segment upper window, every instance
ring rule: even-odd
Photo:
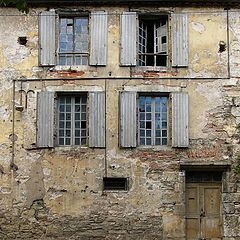
[[[145,16],[140,16],[139,19],[138,42],[138,66],[167,66],[168,54],[168,20],[167,16],[159,16],[155,17]]]
[[[139,97],[138,116],[139,145],[167,145],[168,139],[168,96],[154,96],[142,95]]]
[[[87,101],[87,96],[85,95],[74,96],[68,95],[70,96],[59,96],[58,101],[58,145],[86,145],[87,141],[87,105],[86,107]]]
[[[88,43],[89,42],[88,16],[82,17],[60,17],[59,38],[59,48],[58,57],[59,65],[88,65],[89,49]]]
[[[186,13],[167,13],[163,14],[155,12],[150,15],[150,13],[123,12],[120,18],[121,36],[120,62],[121,66],[146,66],[150,69],[154,68],[156,70],[168,67],[188,67],[188,18]]]
[[[106,66],[107,62],[107,46],[108,24],[108,15],[106,11],[82,12],[73,11],[72,14],[70,10],[64,11],[65,10],[57,11],[51,10],[41,12],[39,24],[40,22],[39,30],[40,36],[39,41],[40,49],[39,54],[40,52],[39,62],[41,66],[53,66],[57,65],[72,66],[86,65],[99,66]],[[55,39],[56,35],[58,39]],[[55,20],[59,19],[59,21]]]

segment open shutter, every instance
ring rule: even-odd
[[[55,24],[55,11],[42,11],[40,15],[40,65],[43,66],[48,66],[55,65],[55,53],[56,49],[55,42],[56,41],[55,36]]]
[[[40,147],[53,147],[54,145],[54,96],[54,92],[51,92],[43,91],[38,93],[37,98],[37,146]]]
[[[120,134],[121,144],[120,142],[121,147],[136,147],[136,127],[137,129],[136,123],[137,125],[136,118],[136,92],[121,92],[120,99]]]
[[[91,13],[91,41],[90,52],[90,65],[106,65],[107,59],[107,48],[108,22],[107,12],[99,11],[98,11],[96,12]]]
[[[89,147],[105,147],[105,93],[103,92],[90,92],[89,95]]]
[[[187,14],[182,13],[180,14],[173,14],[171,15],[172,31],[172,66],[177,67],[184,67],[188,66],[188,21]]]
[[[137,21],[137,17],[136,12],[124,12],[121,16],[121,47],[120,64],[123,66],[135,66],[136,64],[136,39]]]
[[[189,137],[188,130],[189,132],[188,120],[189,116],[188,99],[188,94],[184,92],[175,92],[177,93],[172,93],[172,146],[175,147],[188,147],[189,145]]]
[[[168,32],[167,23],[166,21],[163,25],[162,22],[160,22],[160,26],[157,28],[156,29],[156,44],[157,42],[156,51],[154,52],[159,53],[167,53],[168,51],[167,42],[168,44]]]

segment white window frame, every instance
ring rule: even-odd
[[[89,66],[90,56],[90,20],[89,13],[78,13],[70,12],[66,14],[67,13],[61,13],[61,11],[58,15],[58,20],[56,26],[56,40],[57,44],[56,59],[57,66],[63,67],[66,66]],[[66,18],[73,19],[74,24],[75,23],[75,19],[78,18],[84,18],[88,19],[88,38],[87,36],[88,51],[86,52],[74,52],[76,51],[70,52],[60,52],[60,38],[61,24],[61,20],[62,18]],[[73,63],[69,64],[60,64],[60,54],[64,54],[72,56],[72,60],[75,56],[76,55],[80,55],[81,59],[83,57],[87,57],[87,63],[85,64],[76,64],[76,59],[73,65]],[[74,33],[73,36],[73,40],[75,36],[75,34]]]
[[[169,67],[169,45],[170,47],[169,41],[170,37],[169,20],[170,22],[169,14],[165,13],[158,14],[156,13],[140,13],[138,14],[137,23],[137,42],[136,47],[137,51],[136,52],[137,56],[136,57],[137,60],[136,65],[137,67],[146,68],[152,68],[150,67],[159,68],[164,68]],[[154,58],[154,64],[150,65],[140,65],[140,55],[141,55],[139,47],[141,43],[139,42],[140,34],[140,23],[148,20],[148,18],[154,22],[153,38],[154,48],[153,53],[146,53],[146,56],[143,52],[143,56],[145,56],[145,61],[146,61],[147,55],[155,57]],[[167,30],[166,41],[166,53],[158,53],[157,48],[157,42],[156,44],[157,37],[156,33],[157,29],[157,22],[158,20],[160,24],[161,22],[161,18],[165,18],[164,17],[166,18],[166,26]],[[157,64],[157,59],[156,61],[157,56],[166,56],[166,65],[161,66]],[[146,52],[148,48],[146,46]]]
[[[171,111],[170,107],[170,97],[168,93],[139,93],[138,91],[137,98],[137,146],[142,147],[164,147],[169,145],[171,131],[170,133],[170,126],[169,115]],[[167,120],[166,118],[167,125],[166,129],[162,129],[162,126],[159,131],[166,130],[167,132],[167,138],[166,136],[167,141],[166,144],[162,144],[162,135],[160,138],[161,144],[156,144],[156,133],[155,122],[156,124],[155,117],[155,104],[152,99],[157,97],[166,97],[167,99],[167,110],[166,115],[167,113]],[[140,97],[151,97],[151,121],[152,125],[151,130],[151,143],[153,144],[146,144],[146,134],[145,137],[145,144],[141,144],[141,136],[140,132],[142,128],[141,128],[140,124],[141,119],[140,118],[140,110],[139,112],[140,106]],[[146,126],[145,129],[145,135],[146,133]],[[162,114],[161,110],[159,114]],[[162,121],[160,121],[160,124],[162,124]]]

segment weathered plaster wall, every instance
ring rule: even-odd
[[[240,14],[235,11],[229,13],[230,33],[230,66],[232,78],[228,80],[228,51],[219,52],[219,42],[224,41],[227,45],[227,30],[226,11],[220,8],[202,9],[198,8],[170,9],[189,13],[189,67],[185,69],[169,69],[160,72],[151,70],[145,72],[140,68],[119,67],[119,13],[128,9],[124,7],[103,7],[110,12],[108,26],[108,67],[77,66],[70,69],[66,67],[42,68],[38,66],[38,14],[42,9],[32,9],[29,16],[22,16],[14,9],[0,8],[0,164],[0,238],[5,239],[141,239],[185,239],[184,177],[179,172],[180,163],[203,164],[236,164],[235,158],[239,151],[239,143],[236,126],[240,121],[239,72],[239,56],[240,37],[238,28]],[[105,162],[105,149],[71,148],[37,149],[35,145],[36,123],[36,92],[42,89],[58,91],[104,90],[106,86],[107,96],[107,133],[106,166]],[[119,91],[132,89],[139,91],[169,91],[166,89],[176,89],[188,92],[190,99],[190,147],[186,149],[174,149],[170,147],[125,149],[119,149]],[[226,184],[223,195],[224,235],[227,240],[240,239],[239,227],[240,221],[240,188],[239,177],[233,170],[227,173]],[[34,90],[28,97],[28,108],[21,112],[15,112],[15,163],[19,169],[14,171],[10,169],[12,153],[12,79],[27,78],[36,78],[35,82],[23,83],[22,87],[25,91]],[[128,192],[102,192],[102,179],[107,169],[108,176],[130,177],[130,188]],[[145,76],[146,80],[118,80],[114,79],[105,81],[94,78],[113,76]],[[18,36],[27,36],[27,46],[22,46],[17,42]],[[64,80],[65,77],[81,77],[92,77],[94,80]],[[16,102],[20,103],[20,83],[16,83]],[[50,82],[42,79],[56,77],[64,79]],[[145,10],[158,11],[162,8],[150,9]]]

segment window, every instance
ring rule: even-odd
[[[157,96],[139,95],[138,118],[138,123],[139,145],[167,145],[168,139],[168,96]]]
[[[121,35],[120,64],[122,66],[150,66],[150,70],[154,66],[154,70],[161,70],[162,67],[188,67],[188,17],[186,13],[155,13],[144,13],[128,12],[123,12],[120,19]],[[144,70],[147,68],[141,68]]]
[[[59,96],[58,101],[58,145],[86,145],[87,141],[87,105],[86,107],[87,101],[87,95],[71,96],[72,95],[67,96]]]
[[[108,15],[106,11],[81,12],[66,10],[56,10],[52,9],[49,11],[44,11],[40,13],[39,39],[40,45],[39,54],[40,52],[39,61],[40,66],[46,66],[65,65],[63,66],[82,65],[106,66],[107,62],[107,51],[108,19]],[[54,38],[58,35],[57,39]],[[59,19],[59,21],[55,20]]]
[[[59,21],[60,26],[59,27],[59,51],[58,53],[59,65],[87,65],[88,63],[89,49],[88,42],[89,44],[88,16],[82,17],[61,17]]]
[[[168,20],[167,16],[158,16],[154,17],[146,16],[139,16],[138,43],[138,66],[167,66],[168,54]]]
[[[126,148],[133,148],[139,146],[168,145],[172,144],[172,147],[189,147],[188,120],[189,110],[188,103],[189,105],[188,93],[184,92],[153,92],[153,87],[149,88],[150,93],[125,90],[120,93],[120,130],[119,128],[120,136],[120,146]]]
[[[126,178],[109,177],[104,177],[103,180],[103,189],[106,190],[120,190],[125,191],[123,190],[127,191],[128,189],[128,179]]]
[[[36,146],[42,148],[51,148],[57,146],[69,146],[73,145],[95,147],[104,148],[105,146],[105,92],[99,91],[80,92],[76,93],[67,92],[41,91],[37,93],[37,129]]]

